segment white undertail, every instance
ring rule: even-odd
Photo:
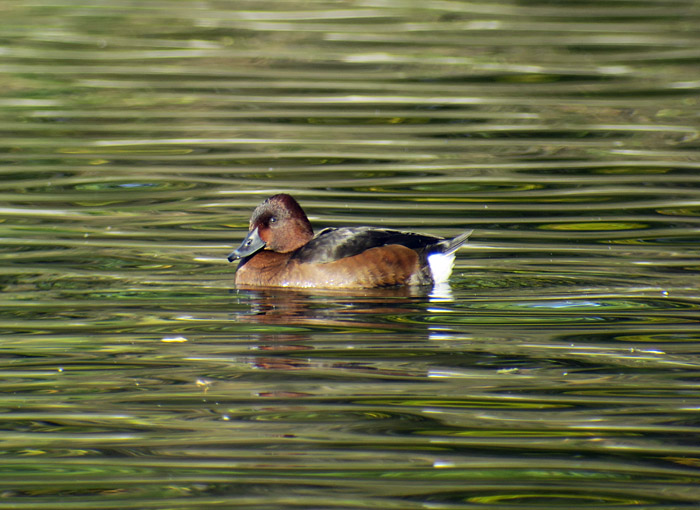
[[[434,285],[445,283],[449,280],[452,272],[455,259],[455,253],[466,241],[472,231],[468,231],[450,240],[442,241],[439,245],[439,250],[428,255],[427,259]]]

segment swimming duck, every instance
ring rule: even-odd
[[[446,283],[451,274],[456,252],[466,241],[472,231],[465,232],[452,239],[372,227],[356,227],[326,228],[314,236],[312,227],[304,211],[293,197],[287,194],[277,194],[263,201],[252,213],[248,234],[239,247],[228,256],[229,261],[241,259],[235,277],[236,286],[342,289],[362,289],[406,285],[429,285]]]

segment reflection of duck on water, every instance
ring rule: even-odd
[[[359,289],[407,285],[413,286],[447,283],[452,270],[456,252],[466,241],[471,231],[461,234],[452,240],[426,235],[369,227],[327,228],[314,237],[310,222],[302,209],[291,195],[279,194],[267,199],[255,209],[251,217],[249,233],[240,246],[229,255],[229,261],[241,259],[235,278],[236,285],[247,287],[273,287]]]
[[[338,290],[326,289],[244,288],[238,294],[240,301],[246,303],[248,310],[244,313],[236,314],[236,321],[243,323],[252,323],[285,326],[281,330],[277,328],[263,329],[255,333],[269,339],[273,337],[287,341],[306,336],[308,331],[294,331],[295,327],[305,326],[339,328],[350,328],[354,331],[366,330],[381,331],[410,329],[410,325],[392,320],[397,316],[409,314],[423,314],[425,307],[428,290],[404,286],[378,289],[358,289],[349,294],[347,289]]]
[[[348,296],[348,291],[299,289],[248,289],[236,291],[238,305],[244,304],[244,311],[235,312],[233,316],[237,331],[247,331],[252,343],[251,351],[258,351],[247,361],[257,369],[276,370],[348,370],[353,373],[405,375],[402,370],[375,367],[371,361],[379,348],[395,349],[392,344],[399,338],[401,343],[423,342],[431,325],[421,320],[431,303],[427,298],[428,292],[418,293],[408,286],[384,289],[368,289],[356,291]],[[320,356],[318,360],[302,353],[318,350],[341,350],[345,353],[363,351],[368,344],[374,351],[367,359],[347,361]]]

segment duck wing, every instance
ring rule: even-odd
[[[329,263],[347,257],[351,257],[372,248],[390,245],[401,245],[420,252],[432,246],[440,244],[444,240],[438,237],[407,232],[369,227],[345,227],[341,228],[328,228],[323,230],[308,243],[294,253],[292,259],[302,263]]]

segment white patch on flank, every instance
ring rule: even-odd
[[[453,252],[448,254],[436,252],[429,255],[427,258],[434,284],[444,283],[448,281],[451,274],[455,258],[455,253]]]

